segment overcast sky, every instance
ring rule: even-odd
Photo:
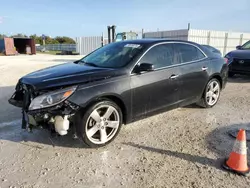
[[[189,21],[191,24],[191,28],[199,29],[220,30],[225,30],[245,32],[250,32],[250,0],[239,0],[235,1],[217,0],[143,0],[54,0],[13,0],[9,1],[3,0],[0,5],[0,33],[11,35],[11,34],[22,33],[29,35],[35,33],[39,35],[44,34],[52,36],[63,35],[72,37],[81,36],[101,35],[102,32],[106,32],[107,25],[117,25],[117,31],[141,30],[143,28],[147,31],[185,29]]]

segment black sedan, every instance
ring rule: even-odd
[[[81,59],[75,62],[63,64],[34,72],[25,76],[20,79],[16,87],[16,91],[10,99],[9,102],[14,105],[22,108],[23,117],[22,128],[31,128],[37,126],[42,126],[54,131],[61,135],[66,135],[71,127],[75,132],[76,135],[91,147],[95,147],[102,146],[110,142],[117,136],[122,124],[127,124],[140,119],[168,110],[191,104],[196,103],[203,107],[208,108],[213,107],[219,99],[221,90],[225,87],[228,73],[228,66],[225,60],[207,49],[195,43],[185,41],[167,40],[133,40],[113,43],[100,48]]]
[[[237,50],[230,52],[224,57],[228,59],[229,67],[229,77],[231,77],[235,75],[236,74],[246,74],[250,75],[250,40],[243,45],[241,46],[236,46]]]

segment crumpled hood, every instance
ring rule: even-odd
[[[31,85],[36,89],[40,90],[41,89],[45,89],[55,87],[70,85],[75,84],[84,83],[97,80],[106,79],[114,76],[118,76],[119,74],[118,72],[113,69],[107,68],[102,68],[90,66],[82,64],[70,63],[64,63],[66,64],[62,64],[50,67],[36,71],[25,76],[20,79],[20,82]]]
[[[228,55],[234,57],[232,58],[243,59],[250,59],[250,50],[236,50],[229,52]]]

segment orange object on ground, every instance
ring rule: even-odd
[[[246,134],[245,130],[241,129],[240,129],[237,136],[232,152],[231,152],[229,157],[228,160],[226,160],[224,165],[223,166],[225,169],[236,173],[242,175],[243,175],[247,176],[250,170],[247,163],[247,155],[246,138]]]

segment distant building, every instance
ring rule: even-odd
[[[6,55],[26,54],[36,54],[36,49],[34,40],[30,38],[9,38],[5,37],[7,38],[0,39],[0,53],[4,53]]]

